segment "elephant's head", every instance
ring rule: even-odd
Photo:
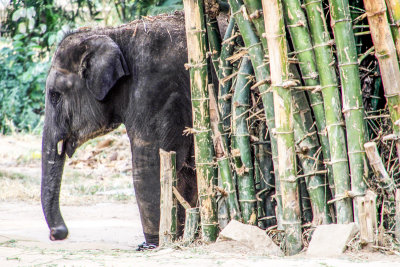
[[[109,37],[105,35],[91,35],[79,33],[75,33],[66,37],[60,44],[53,58],[46,84],[46,96],[45,119],[42,143],[42,174],[41,197],[42,205],[45,217],[50,230],[50,240],[61,240],[67,238],[68,232],[59,209],[59,197],[61,181],[66,153],[70,158],[77,147],[89,139],[98,135],[106,133],[121,123],[121,119],[116,118],[112,101],[108,101],[111,90],[120,78],[129,74],[128,66],[118,45]]]

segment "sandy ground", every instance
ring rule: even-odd
[[[328,259],[307,257],[304,253],[293,257],[273,257],[260,255],[242,244],[225,241],[206,246],[198,244],[188,247],[182,247],[177,244],[152,251],[138,252],[134,249],[143,241],[139,212],[132,191],[131,180],[129,146],[123,132],[95,140],[79,150],[75,156],[69,160],[66,166],[61,196],[61,211],[69,229],[70,234],[67,240],[54,242],[48,239],[49,232],[43,216],[40,204],[40,137],[26,136],[0,137],[0,266],[214,266],[370,266],[400,266],[400,258],[396,256],[387,256],[380,253],[370,253],[344,254],[342,258]]]

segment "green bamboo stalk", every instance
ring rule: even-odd
[[[258,155],[259,157],[259,149],[258,145],[254,144],[252,144],[253,151],[254,165],[254,176],[255,186],[256,196],[261,190],[261,170]],[[258,227],[262,229],[265,229],[265,223],[263,220],[259,220],[260,218],[264,218],[265,216],[264,205],[265,207],[265,198],[263,196],[255,199],[257,199],[257,215]]]
[[[190,244],[194,241],[196,236],[198,232],[198,223],[200,218],[200,214],[198,206],[194,208],[186,209],[185,212],[185,225],[184,230],[183,241],[186,246]]]
[[[309,223],[313,221],[313,212],[311,204],[310,197],[307,190],[307,186],[304,177],[298,179],[298,186],[300,199],[301,215],[302,223],[304,224]]]
[[[292,255],[300,252],[303,246],[302,237],[298,189],[296,175],[296,159],[295,154],[293,124],[291,87],[292,83],[289,79],[289,67],[287,55],[287,47],[285,35],[285,28],[282,11],[282,4],[280,0],[263,0],[264,20],[269,51],[269,55],[271,70],[271,79],[273,91],[276,129],[275,132],[277,137],[278,151],[279,171],[282,194],[283,217],[285,232],[285,245],[287,254]]]
[[[242,164],[241,168],[236,170],[238,176],[237,180],[240,206],[244,223],[254,225],[257,223],[256,204],[254,180],[254,173],[250,142],[250,137],[247,123],[249,104],[250,88],[252,84],[251,79],[251,75],[253,72],[251,62],[247,56],[244,56],[242,60],[236,82],[235,90],[233,95],[232,112],[233,117],[232,124],[232,134],[235,139],[237,149],[231,152],[237,159],[240,154],[240,160]]]
[[[365,134],[364,111],[361,92],[361,82],[360,82],[356,49],[354,37],[352,34],[352,26],[348,0],[329,0],[330,6],[331,24],[334,32],[342,90],[343,104],[343,111],[345,118],[347,136],[348,152],[351,175],[351,190],[356,197],[353,199],[354,203],[354,214],[358,214],[357,209],[357,197],[361,196],[365,193],[366,187],[364,180],[368,179],[368,169],[364,146],[365,140]],[[342,208],[337,207],[337,217],[338,223],[348,223],[353,221],[350,199],[346,196],[345,192],[350,190],[350,185],[348,180],[344,181],[340,184],[335,183],[336,191],[335,199],[343,198]],[[359,216],[355,216],[356,223]]]
[[[193,127],[195,146],[195,153],[197,182],[200,208],[202,235],[203,240],[207,242],[216,240],[218,233],[217,206],[214,196],[213,182],[215,173],[213,160],[214,152],[211,135],[211,131],[209,111],[208,76],[206,53],[206,45],[203,4],[203,0],[184,0],[185,21],[188,53],[188,58],[190,70],[192,111],[193,113]]]
[[[219,60],[221,52],[221,45],[222,41],[220,32],[217,19],[216,13],[211,11],[212,12],[206,12],[206,20],[207,38],[208,40],[211,57],[212,63],[219,79],[221,78],[218,76],[219,72]],[[214,4],[215,4],[216,0],[213,0]]]
[[[265,29],[264,20],[262,13],[262,6],[261,1],[257,0],[243,0],[244,3],[247,11],[247,14],[249,18],[253,23],[258,36],[262,36],[263,33],[265,33]],[[267,42],[265,38],[261,38],[260,40],[265,53],[268,54],[268,47]]]
[[[229,0],[232,14],[235,19],[241,34],[251,60],[257,81],[257,85],[261,93],[266,119],[266,123],[271,133],[275,128],[275,120],[273,98],[273,93],[269,90],[270,74],[267,64],[264,60],[264,54],[262,45],[260,39],[256,34],[253,29],[252,23],[243,14],[247,14],[242,0]],[[278,211],[277,218],[278,229],[283,230],[282,221],[282,205],[278,165],[278,154],[276,137],[270,134],[271,144],[271,149],[273,157],[275,180],[277,207]]]
[[[315,174],[319,171],[323,169],[321,165],[321,158],[318,151],[320,147],[313,120],[308,102],[304,92],[299,90],[292,91],[293,103],[293,109],[294,129],[295,143],[299,150],[297,154],[300,160],[304,175],[306,175],[305,180],[312,207],[313,219],[313,225],[327,224],[331,223],[328,207],[326,202],[327,198],[326,181],[325,176],[321,174]]]
[[[231,118],[231,96],[230,91],[232,84],[232,79],[224,80],[227,77],[232,74],[232,66],[231,62],[227,59],[233,54],[234,46],[234,42],[231,38],[235,31],[235,21],[233,17],[231,17],[224,37],[224,41],[222,45],[221,52],[219,60],[219,68],[218,75],[220,78],[218,94],[218,103],[219,109],[221,113],[221,117],[223,121],[223,132],[226,134],[230,132]],[[228,146],[229,148],[229,141]]]
[[[283,3],[285,20],[287,21],[289,31],[296,55],[298,60],[302,78],[306,86],[315,87],[320,85],[318,77],[318,73],[315,61],[314,51],[308,29],[306,16],[303,11],[299,0],[284,0]],[[312,91],[307,91],[311,104],[314,115],[319,138],[322,148],[323,157],[326,162],[329,162],[331,157],[329,142],[326,132],[326,124],[324,104],[321,92],[314,90]],[[327,166],[329,183],[332,192],[334,195],[334,182],[332,166],[328,164]]]
[[[305,0],[305,4],[312,38],[318,71],[320,77],[321,89],[323,96],[328,136],[331,154],[331,160],[328,164],[332,166],[334,180],[334,184],[340,186],[333,193],[336,199],[343,195],[349,190],[350,178],[347,156],[347,151],[343,117],[342,116],[341,102],[338,92],[338,86],[334,64],[335,62],[331,46],[333,43],[328,32],[322,5],[322,1]],[[347,214],[351,208],[349,200],[339,199],[335,202],[336,210],[345,210]]]
[[[264,221],[264,226],[268,228],[269,227],[277,224],[276,215],[275,208],[274,210],[271,194],[275,193],[275,178],[273,172],[273,168],[271,150],[271,146],[268,142],[266,138],[266,126],[264,123],[260,123],[258,129],[258,133],[259,141],[257,145],[258,147],[258,153],[255,155],[259,162],[261,171],[261,186],[260,190],[265,190],[265,193],[261,196],[264,201],[265,218],[258,218]]]
[[[398,56],[400,60],[400,2],[397,0],[386,0],[387,6],[389,13],[389,17],[391,25],[391,29],[396,48]]]
[[[211,126],[213,133],[213,137],[215,152],[219,169],[222,187],[225,191],[227,195],[227,203],[229,214],[229,218],[239,221],[242,221],[242,219],[239,207],[236,191],[236,187],[233,181],[232,171],[231,168],[228,148],[226,135],[224,135],[222,122],[220,118],[220,113],[218,109],[216,98],[214,94],[214,90],[212,85],[209,85],[210,106],[210,110]]]

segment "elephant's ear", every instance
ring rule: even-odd
[[[117,44],[109,37],[105,35],[95,35],[86,39],[80,44],[84,52],[81,57],[79,70],[79,74],[86,82],[87,87],[95,97],[97,100],[102,101],[107,95],[110,90],[120,78],[126,75],[129,75],[129,70],[123,55]]]

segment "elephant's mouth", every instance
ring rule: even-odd
[[[68,138],[64,139],[61,139],[57,144],[57,152],[59,156],[64,156],[64,154],[67,154],[69,158],[71,158],[75,151],[77,147],[76,142],[73,138]]]

